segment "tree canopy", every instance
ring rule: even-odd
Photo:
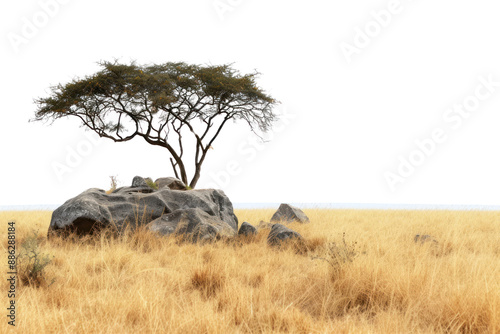
[[[49,97],[34,99],[37,107],[34,120],[51,120],[71,116],[78,117],[82,124],[102,137],[118,142],[127,141],[140,136],[148,143],[166,148],[171,156],[170,161],[176,176],[193,189],[200,177],[201,167],[211,146],[228,120],[240,120],[246,122],[252,131],[268,131],[276,117],[272,109],[278,102],[256,85],[257,72],[242,75],[229,64],[217,66],[209,65],[194,65],[181,62],[172,62],[142,66],[135,63],[123,64],[116,62],[98,62],[101,70],[93,75],[82,78],[75,78],[70,82],[52,87]],[[194,174],[189,182],[187,175],[183,135],[192,135],[196,144],[194,152]]]

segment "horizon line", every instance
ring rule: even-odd
[[[306,209],[346,209],[369,210],[441,210],[464,211],[500,211],[500,205],[487,205],[475,204],[467,205],[461,204],[457,205],[451,204],[406,204],[384,203],[341,203],[319,202],[287,202],[291,205]],[[38,204],[36,205],[0,205],[0,211],[53,211],[63,204]],[[234,209],[277,209],[281,203],[277,202],[236,202],[232,205]]]

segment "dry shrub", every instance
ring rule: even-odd
[[[226,280],[224,273],[218,268],[215,266],[207,265],[201,269],[195,269],[191,276],[190,282],[192,287],[200,291],[203,297],[207,298],[215,296],[224,285]]]
[[[317,241],[314,245],[318,244],[315,249],[320,249],[320,255],[314,256],[313,259],[317,259],[322,260],[326,262],[331,266],[332,272],[332,277],[338,276],[338,271],[341,270],[343,265],[353,262],[356,257],[360,254],[357,243],[356,241],[348,243],[345,239],[345,231],[342,237],[342,241],[338,243],[334,242],[328,242],[324,241],[319,245]]]
[[[20,252],[17,256],[17,274],[20,281],[25,285],[35,287],[49,286],[53,283],[55,279],[48,279],[47,276],[46,268],[51,262],[53,258],[51,255],[42,253],[40,246],[41,239],[37,231],[32,231],[32,234],[26,237],[21,243],[21,248]]]

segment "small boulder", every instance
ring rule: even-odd
[[[147,183],[145,179],[139,176],[135,176],[133,179],[131,187],[135,187],[133,188],[140,187],[148,187]]]
[[[257,234],[257,229],[252,225],[247,222],[243,222],[240,227],[239,232],[238,230],[238,235],[245,236],[252,236]]]
[[[176,178],[170,177],[162,177],[164,178],[160,178],[156,179],[155,183],[157,184],[158,188],[158,189],[167,188],[171,189],[172,190],[187,190],[187,186],[180,180]]]
[[[302,236],[298,233],[280,224],[274,224],[272,227],[267,239],[268,244],[271,246],[280,246],[284,242],[292,240],[303,240]]]
[[[271,229],[274,224],[268,223],[270,222],[266,222],[262,220],[259,222],[258,229]]]
[[[302,210],[296,207],[292,206],[288,204],[281,204],[278,210],[274,214],[271,219],[271,222],[284,222],[289,223],[294,222],[305,223],[309,223],[309,219]]]
[[[435,244],[439,243],[431,236],[429,235],[424,235],[416,234],[414,238],[414,242],[417,243],[423,244],[427,242],[431,242]]]

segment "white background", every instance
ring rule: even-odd
[[[50,86],[97,72],[99,60],[136,61],[141,64],[181,61],[200,64],[233,63],[243,74],[257,69],[261,74],[258,84],[282,103],[275,111],[288,113],[266,143],[252,149],[251,142],[257,138],[242,124],[228,124],[205,162],[198,188],[218,184],[234,202],[371,203],[400,204],[495,205],[499,203],[500,137],[499,124],[500,86],[455,130],[442,120],[446,110],[474,93],[481,76],[500,80],[499,2],[494,0],[460,1],[400,0],[399,10],[379,32],[373,30],[370,42],[348,61],[341,49],[342,42],[353,45],[359,31],[376,22],[372,13],[387,9],[392,1],[266,1],[262,0],[130,1],[64,0],[59,1],[3,1],[0,10],[2,37],[2,119],[0,124],[1,158],[1,178],[0,205],[59,204],[90,187],[109,189],[109,175],[115,175],[127,186],[135,175],[158,177],[172,175],[168,153],[165,149],[150,146],[141,139],[116,144],[84,131],[76,120],[58,120],[52,125],[29,121],[35,114],[34,98],[47,96]],[[434,128],[443,128],[447,136],[414,172],[391,190],[384,176],[386,172],[397,173],[400,156],[408,158],[417,147],[414,141],[429,138]],[[69,152],[90,144],[89,135],[95,142],[78,164],[58,178],[54,164],[66,164]],[[226,174],[229,161],[240,165],[232,175]],[[38,25],[36,33],[27,34],[29,23]]]

